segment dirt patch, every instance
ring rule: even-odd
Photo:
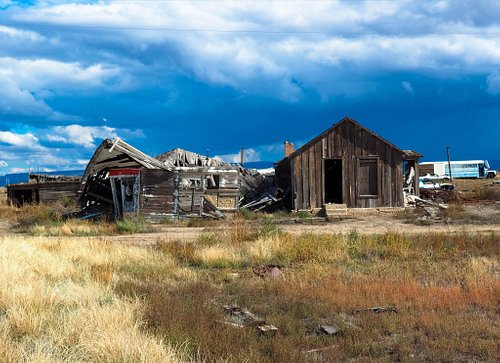
[[[343,234],[348,233],[354,230],[361,234],[383,234],[387,232],[393,232],[417,234],[434,233],[458,233],[469,232],[489,233],[491,232],[500,233],[500,224],[490,225],[448,224],[439,224],[424,226],[407,224],[403,221],[386,216],[375,216],[359,219],[348,219],[337,222],[311,225],[303,224],[285,225],[279,226],[283,231],[295,235],[299,235],[303,233],[338,233]],[[177,227],[167,226],[162,228],[160,232],[140,234],[110,236],[105,238],[109,240],[132,245],[154,245],[159,238],[175,241],[193,242],[199,239],[202,234],[211,232],[211,228],[189,227]],[[218,227],[218,230],[232,228],[230,227]]]

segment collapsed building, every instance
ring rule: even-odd
[[[23,183],[11,184],[6,186],[7,198],[9,204],[14,206],[19,207],[25,204],[47,204],[56,202],[66,198],[69,200],[78,200],[78,192],[80,185],[80,176],[74,176],[53,175],[41,174],[29,174],[28,178],[28,182]]]
[[[83,175],[80,202],[81,207],[80,218],[87,218],[106,214],[116,218],[133,217],[141,217],[151,222],[184,217],[207,216],[221,218],[226,213],[235,212],[245,198],[259,188],[265,179],[257,173],[253,173],[239,166],[227,163],[178,148],[160,155],[154,158],[143,153],[120,139],[106,139],[99,146],[90,160]]]

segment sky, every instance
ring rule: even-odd
[[[500,159],[500,0],[458,0],[240,1],[118,0],[112,1],[0,0],[0,174],[33,170],[83,169],[103,138],[120,138],[152,156],[178,147],[230,161],[238,161],[240,148],[245,148],[245,161],[276,161],[282,158],[284,140],[300,146],[344,117],[349,116],[403,149],[415,149],[424,155],[424,160],[444,160],[449,145],[453,159]]]

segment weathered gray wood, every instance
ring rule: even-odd
[[[276,180],[282,188],[289,187],[293,192],[291,197],[294,209],[305,209],[322,207],[324,201],[324,180],[323,159],[328,158],[343,158],[343,201],[349,207],[403,207],[403,199],[402,150],[350,119],[346,118],[307,143],[301,148],[295,151],[292,157],[283,159],[276,167]],[[358,157],[379,157],[375,172],[364,175],[358,164]],[[360,191],[358,187],[360,183],[376,183],[376,193],[372,189],[373,196],[360,196]],[[368,179],[370,175],[377,178],[376,182]],[[285,177],[281,175],[290,173]]]

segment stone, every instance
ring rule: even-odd
[[[340,332],[341,330],[338,326],[334,325],[319,325],[316,331],[319,334],[329,335],[334,335]]]

